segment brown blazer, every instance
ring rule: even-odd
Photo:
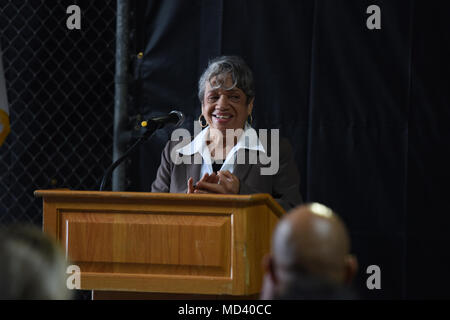
[[[256,164],[236,164],[232,173],[240,179],[240,194],[266,193],[271,194],[274,198],[286,211],[302,203],[302,199],[299,189],[299,173],[295,163],[291,147],[287,139],[281,137],[280,142],[280,150],[279,169],[277,174],[273,175],[260,175],[260,167],[270,167],[270,164],[264,165],[260,163],[259,158]],[[170,155],[173,148],[179,144],[179,141],[169,141],[162,152],[161,163],[158,169],[156,178],[151,187],[151,192],[167,193],[187,193],[187,181],[192,176],[195,184],[200,178],[201,164],[176,164],[171,161]],[[251,150],[243,149],[247,157],[249,152],[257,152]],[[268,145],[263,147],[268,151],[271,150],[269,141]],[[191,163],[194,163],[192,154]]]

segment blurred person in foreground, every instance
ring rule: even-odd
[[[252,126],[252,114],[255,98],[255,87],[252,71],[241,57],[233,56],[221,56],[212,60],[200,78],[198,88],[198,96],[201,103],[201,113],[198,121],[203,129],[191,142],[189,133],[187,144],[169,140],[162,154],[160,167],[151,188],[151,192],[236,194],[269,193],[286,211],[303,202],[299,190],[300,179],[298,170],[295,163],[292,148],[287,139],[276,137],[277,130],[271,130],[266,139],[261,139],[261,132],[268,132],[260,130],[260,137]],[[261,159],[269,159],[268,163]]]
[[[340,218],[330,209],[318,203],[314,203],[294,208],[284,216],[275,229],[272,240],[272,252],[264,257],[264,263],[265,273],[261,295],[261,299],[315,299],[319,300],[350,299],[357,298],[350,286],[358,268],[356,257],[350,254],[350,239],[346,227]]]
[[[66,288],[66,262],[61,250],[56,243],[39,229],[33,226],[15,226],[0,231],[0,300],[66,300],[72,298],[71,292]]]

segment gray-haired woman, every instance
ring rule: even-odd
[[[201,113],[199,121],[204,129],[186,146],[179,148],[179,141],[169,141],[163,152],[156,179],[152,185],[152,192],[237,194],[269,193],[287,210],[302,202],[299,190],[299,174],[294,161],[291,147],[286,139],[261,141],[256,132],[251,126],[255,95],[253,76],[251,71],[242,58],[235,56],[221,56],[211,61],[199,81],[199,98],[201,102]],[[261,174],[269,164],[260,160],[262,154],[267,160],[269,150],[276,150],[270,154],[271,158],[278,157],[278,170],[272,174]],[[179,163],[171,158],[173,153],[190,160]]]

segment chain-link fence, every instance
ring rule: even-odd
[[[10,111],[11,133],[0,148],[0,225],[19,222],[42,224],[42,200],[34,198],[33,191],[37,189],[64,188],[83,190],[97,190],[102,174],[112,161],[112,149],[114,101],[115,33],[116,0],[93,1],[57,0],[52,1],[34,0],[24,1],[0,0],[0,43],[2,49]],[[66,21],[69,16],[66,12],[67,8],[74,3],[81,8],[81,30],[67,30]]]

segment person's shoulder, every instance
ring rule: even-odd
[[[166,143],[165,150],[169,152],[175,151],[181,149],[191,143],[194,139],[192,136],[188,138],[186,137],[180,137],[176,139],[171,139]]]
[[[289,139],[286,137],[280,137],[279,144],[280,142],[280,149],[282,148],[284,149],[288,149],[286,148],[292,149],[292,144],[291,144]]]
[[[287,152],[291,150],[292,150],[292,145],[290,141],[287,137],[281,136],[278,137],[278,139],[269,135],[267,141],[267,148],[273,150],[274,148],[278,148],[281,152],[285,151]]]

